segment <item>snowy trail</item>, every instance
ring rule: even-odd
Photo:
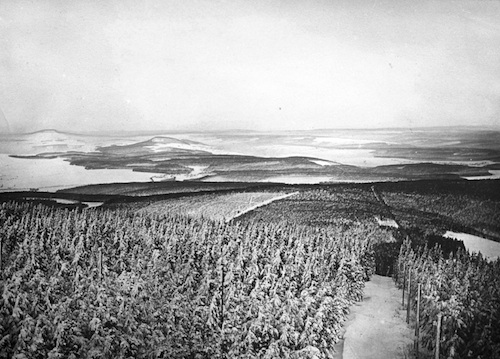
[[[255,209],[269,204],[275,201],[289,197],[297,194],[300,192],[296,191],[298,192],[295,192],[279,196],[272,198],[260,203],[258,203],[254,205],[231,217],[226,219],[226,223],[245,214]]]
[[[370,281],[366,283],[363,300],[352,307],[351,318],[346,324],[346,331],[344,335],[342,359],[386,359],[407,357],[409,345],[413,343],[414,336],[413,330],[408,327],[405,321],[405,312],[401,308],[401,291],[395,285],[392,278],[377,275],[373,275]]]

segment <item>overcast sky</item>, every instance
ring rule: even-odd
[[[255,130],[368,127],[408,127],[450,125],[500,126],[500,1],[356,1],[310,0],[256,1],[216,0],[86,1],[0,0],[0,130],[7,131],[6,121],[13,132],[28,132],[48,128],[70,131],[121,130],[184,130],[251,129]]]

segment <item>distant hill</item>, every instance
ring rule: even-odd
[[[177,139],[172,137],[161,136],[157,136],[148,140],[126,145],[114,145],[96,148],[98,151],[106,154],[123,155],[128,156],[141,154],[146,155],[151,153],[188,154],[199,154],[197,155],[206,154],[210,154],[210,147],[202,143],[188,140]]]

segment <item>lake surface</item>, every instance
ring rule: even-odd
[[[157,173],[135,172],[127,169],[98,169],[88,170],[80,166],[74,166],[60,158],[50,159],[32,159],[14,158],[4,154],[0,154],[0,191],[15,191],[28,190],[32,188],[36,188],[46,191],[55,191],[60,189],[91,184],[125,182],[146,182],[151,181],[151,177],[160,175]]]
[[[500,258],[500,243],[477,236],[465,233],[461,233],[457,232],[448,231],[442,236],[444,237],[457,239],[463,241],[466,248],[468,250],[471,252],[479,252],[488,259],[493,260]]]

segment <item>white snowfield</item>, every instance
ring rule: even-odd
[[[325,166],[330,166],[337,165],[339,164],[331,161],[319,160],[310,160],[310,162],[311,162],[324,167]]]
[[[493,179],[500,179],[500,170],[489,170],[490,175],[484,176],[466,177],[462,177],[468,180],[474,180]]]
[[[274,197],[265,201],[261,202],[249,207],[237,214],[231,217],[226,219],[226,223],[249,212],[255,209],[269,204],[275,201],[290,197],[299,193],[298,191],[293,193],[285,194],[280,196]]]
[[[377,221],[379,226],[391,227],[395,228],[399,228],[399,227],[397,223],[394,219],[386,218],[380,218],[379,216],[375,216],[375,218]]]
[[[172,149],[182,149],[189,150],[212,151],[213,149],[209,146],[201,144],[196,144],[177,142],[162,142],[157,139],[153,139],[154,145],[148,146],[144,146],[149,150],[156,153],[167,152]]]

